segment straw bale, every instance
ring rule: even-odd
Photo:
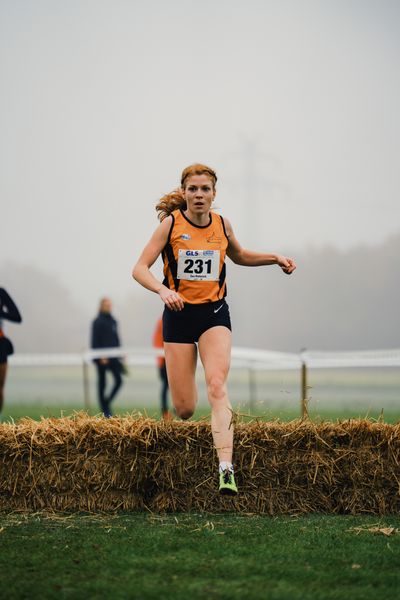
[[[0,510],[109,511],[128,510],[219,512],[233,511],[245,513],[295,514],[312,512],[362,514],[382,514],[398,513],[400,508],[400,424],[392,425],[365,419],[333,422],[314,423],[309,420],[297,420],[289,423],[256,421],[235,424],[235,470],[240,493],[234,498],[219,496],[217,488],[217,459],[208,422],[161,422],[140,416],[106,419],[78,413],[72,417],[37,421],[25,419],[15,423],[0,423]]]

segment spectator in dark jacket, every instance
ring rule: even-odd
[[[111,403],[122,385],[122,379],[123,365],[119,357],[102,357],[94,360],[97,369],[98,381],[98,398],[101,410],[106,418],[113,416],[110,409]],[[92,324],[91,339],[91,349],[114,348],[120,347],[117,322],[111,314],[112,308],[112,304],[110,298],[103,298],[100,303],[99,314]],[[106,395],[107,379],[107,371],[111,374],[114,380],[110,393]]]
[[[2,409],[4,397],[4,392],[3,392],[5,384],[7,372],[7,360],[9,355],[13,354],[13,346],[9,338],[5,336],[3,329],[3,320],[6,320],[17,323],[21,323],[22,319],[20,312],[12,299],[4,288],[0,288],[0,413]]]

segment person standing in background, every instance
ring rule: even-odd
[[[157,356],[157,362],[159,374],[161,382],[161,412],[163,420],[171,420],[172,416],[168,409],[168,389],[169,389],[165,357],[163,356]],[[163,333],[162,316],[157,321],[153,336],[153,347],[157,349],[161,349],[164,347],[163,340]]]
[[[17,323],[22,323],[22,318],[20,312],[12,299],[4,288],[0,288],[0,414],[2,410],[4,401],[4,388],[7,374],[8,362],[7,364],[8,358],[14,351],[12,343],[5,335],[3,331],[2,322],[4,320],[8,320]]]
[[[98,398],[101,410],[106,418],[112,417],[110,405],[122,385],[122,372],[125,370],[119,357],[101,357],[94,360],[97,369],[98,383]],[[117,322],[112,315],[112,304],[110,299],[106,297],[101,299],[98,316],[92,323],[91,338],[91,348],[95,349],[120,347],[120,342]],[[110,393],[106,395],[107,379],[107,371],[111,374],[114,380]]]

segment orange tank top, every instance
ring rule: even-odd
[[[162,252],[162,256],[164,263],[164,286],[177,291],[186,303],[199,304],[217,301],[226,296],[226,273],[225,258],[228,241],[222,216],[210,211],[210,221],[208,225],[200,226],[193,224],[180,209],[172,212],[172,223],[167,243]]]

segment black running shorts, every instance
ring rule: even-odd
[[[185,304],[184,308],[180,311],[174,311],[166,307],[164,308],[163,319],[163,337],[165,342],[182,343],[193,343],[197,342],[202,334],[209,329],[216,326],[223,326],[231,330],[231,324],[228,304],[223,300],[220,301],[200,304]]]

